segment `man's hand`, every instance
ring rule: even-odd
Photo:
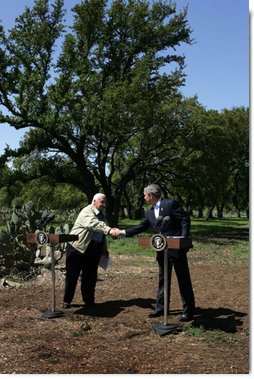
[[[116,228],[111,228],[109,232],[109,234],[113,237],[120,237],[118,236],[122,235],[122,231],[120,229]]]

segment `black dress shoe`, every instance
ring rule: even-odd
[[[185,313],[180,317],[179,321],[186,322],[193,320],[193,315],[188,313]]]
[[[155,311],[149,314],[148,317],[150,318],[154,318],[159,317],[164,314],[164,312],[161,308],[160,310]]]
[[[62,307],[63,309],[67,309],[71,308],[71,304],[67,302],[64,302]]]

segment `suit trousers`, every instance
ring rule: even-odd
[[[64,302],[71,303],[73,299],[78,280],[81,272],[81,292],[84,303],[90,305],[94,304],[95,300],[95,291],[97,279],[97,274],[99,261],[102,251],[102,243],[91,241],[88,247],[84,253],[82,253],[73,248],[70,244],[67,244],[66,253],[66,278],[65,283]]]
[[[177,258],[168,255],[168,298],[170,303],[171,282],[172,276],[172,272],[173,266],[175,271],[178,283],[179,290],[181,297],[183,305],[183,313],[188,313],[193,315],[195,311],[195,302],[193,290],[190,275],[188,264],[187,256],[187,252],[179,252],[179,256]],[[155,310],[164,310],[164,252],[157,252],[157,259],[159,267],[159,276],[157,297]],[[167,312],[169,309],[169,304],[167,304]]]

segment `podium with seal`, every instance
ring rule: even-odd
[[[26,234],[26,243],[31,244],[36,244],[40,246],[44,245],[49,244],[51,248],[51,267],[52,289],[51,310],[46,310],[42,313],[42,317],[48,319],[60,317],[64,316],[64,311],[55,309],[55,255],[54,253],[55,249],[55,245],[72,241],[78,240],[78,236],[69,234],[49,234],[44,231],[39,231],[34,234]]]
[[[161,251],[163,250],[167,247],[169,249],[176,249],[191,248],[193,247],[192,243],[192,239],[188,238],[180,237],[174,237],[176,236],[168,237],[161,235],[163,234],[157,233],[159,234],[155,234],[151,237],[146,237],[142,236],[138,237],[138,242],[140,247],[144,247],[146,248],[150,247],[157,251]]]
[[[155,251],[164,253],[164,323],[156,325],[154,329],[157,334],[161,336],[174,332],[180,331],[182,329],[177,325],[168,323],[167,305],[168,303],[168,263],[167,250],[173,250],[188,249],[193,247],[192,243],[192,239],[188,238],[172,236],[165,236],[160,233],[156,233],[150,237],[146,237],[142,236],[138,237],[138,242],[140,247],[149,248],[149,247],[155,250]]]

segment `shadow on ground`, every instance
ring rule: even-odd
[[[221,308],[197,308],[195,317],[191,325],[195,327],[203,327],[207,330],[220,330],[229,333],[236,333],[236,326],[242,326],[243,322],[242,318],[248,315],[246,314],[248,313],[238,312],[228,308],[224,308],[220,307]]]
[[[107,317],[111,318],[114,317],[126,308],[129,307],[136,306],[140,308],[153,309],[154,299],[148,298],[149,299],[141,298],[137,298],[135,299],[123,300],[107,301],[102,303],[96,304],[96,308],[86,309],[88,308],[83,307],[74,312],[74,314],[80,314],[93,315],[97,317]],[[73,305],[74,307],[77,305]]]

